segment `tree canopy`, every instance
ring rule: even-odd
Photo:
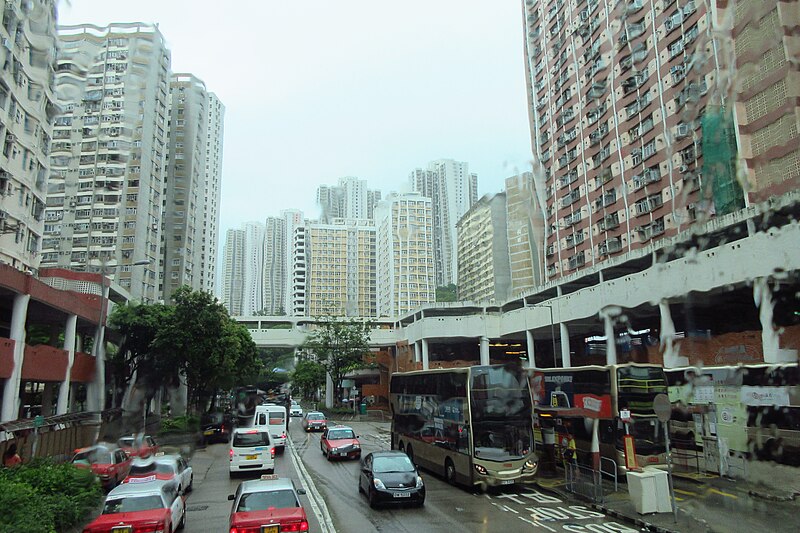
[[[455,302],[458,300],[457,287],[455,284],[448,284],[448,285],[437,287],[435,291],[435,298],[436,302]]]
[[[291,376],[292,387],[303,397],[307,399],[312,397],[315,392],[325,383],[325,376],[326,370],[324,366],[316,361],[304,356],[297,364]]]
[[[336,403],[341,400],[342,381],[348,372],[364,367],[364,356],[369,353],[369,339],[372,326],[370,322],[359,319],[329,316],[318,318],[318,327],[312,331],[301,348],[307,352],[311,360],[320,364],[331,377],[334,385]]]

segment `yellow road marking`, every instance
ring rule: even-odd
[[[677,488],[673,490],[675,491],[674,492],[686,495],[695,496],[699,496],[699,494],[694,492],[682,490]]]
[[[712,488],[708,490],[710,492],[728,497],[736,499],[738,499],[738,496],[728,493]]]
[[[681,498],[676,496],[675,499],[675,500],[680,502],[684,501],[684,498]]]

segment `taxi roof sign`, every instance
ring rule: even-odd
[[[260,478],[262,480],[275,480],[279,479],[279,476],[275,474],[263,474],[265,475],[261,475]]]

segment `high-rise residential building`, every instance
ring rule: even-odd
[[[241,229],[227,229],[223,253],[224,254],[222,280],[222,302],[232,316],[240,316],[244,314],[244,276],[245,254],[245,231]]]
[[[704,129],[732,131],[726,125],[725,90],[714,88],[725,67],[714,32],[714,20],[705,3],[692,0],[588,0],[584,2],[524,0],[526,65],[532,145],[536,161],[541,164],[542,179],[535,182],[546,198],[544,208],[546,221],[545,272],[548,281],[648,245],[654,240],[675,235],[698,217],[726,210],[742,202],[741,192],[733,194],[724,207],[715,191],[714,199],[700,190],[702,181],[731,190],[736,183],[732,135],[704,135]],[[714,166],[704,164],[709,152],[726,161],[713,161]]]
[[[375,207],[376,253],[372,268],[377,270],[377,317],[393,317],[401,315],[421,305],[435,301],[436,281],[434,261],[434,240],[432,199],[420,193],[414,192],[405,194],[391,193]]]
[[[49,153],[57,143],[51,141],[53,122],[58,110],[56,105],[54,76],[56,41],[55,0],[36,0],[28,2],[9,2],[5,4],[0,34],[3,45],[0,50],[5,66],[0,78],[0,137],[3,141],[0,159],[0,261],[22,270],[37,270],[41,257],[39,253],[43,234],[52,239],[61,234],[61,220],[52,216],[47,219],[45,206],[50,168]]]
[[[155,25],[132,23],[100,27],[89,25],[61,27],[58,31],[60,41],[56,79],[59,104],[64,112],[55,122],[46,214],[49,230],[43,243],[42,266],[98,271],[102,268],[136,299],[150,301],[159,299],[157,272],[159,268],[163,186],[166,170],[170,57],[162,35]],[[131,268],[132,263],[149,261],[148,265]]]
[[[510,294],[511,277],[507,234],[506,203],[506,192],[492,195],[486,195],[479,199],[462,217],[457,224],[457,242],[459,282],[458,289],[458,299],[464,301],[501,303],[508,299]]]
[[[207,111],[205,169],[202,236],[199,267],[200,281],[200,288],[208,292],[214,292],[218,274],[217,270],[219,239],[219,225],[222,170],[225,107],[217,96],[212,91],[208,96]]]
[[[254,315],[260,313],[264,308],[264,252],[265,224],[258,222],[246,222],[244,226],[245,237],[244,252],[243,294],[243,315]]]
[[[284,231],[285,267],[284,265],[285,277],[284,296],[283,311],[288,315],[294,314],[294,284],[295,262],[295,232],[298,227],[302,226],[304,219],[302,211],[295,209],[287,209],[280,212],[284,222]]]
[[[317,188],[317,203],[321,209],[320,221],[324,223],[330,223],[336,218],[349,219],[372,219],[374,207],[381,197],[380,191],[368,189],[366,180],[353,177],[342,177],[336,186],[324,185]]]
[[[541,207],[545,202],[543,195],[543,187],[534,186],[534,176],[532,172],[526,172],[507,178],[505,182],[506,198],[507,236],[511,280],[510,285],[510,297],[516,297],[539,286],[543,282],[542,262],[545,231],[544,230],[545,219]]]
[[[291,294],[292,298],[290,315],[295,316],[307,316],[308,312],[306,293],[307,295],[308,277],[308,267],[306,240],[306,226],[297,224],[292,235],[292,255]]]
[[[800,179],[800,140],[798,120],[800,116],[800,103],[798,91],[800,84],[797,63],[800,46],[800,37],[792,29],[798,26],[797,5],[771,0],[739,0],[735,2],[716,0],[717,20],[732,21],[733,53],[735,57],[735,71],[734,84],[738,140],[750,187],[749,198],[751,202],[762,201],[770,197],[797,190]]]
[[[167,175],[164,186],[162,225],[162,266],[160,270],[162,298],[169,302],[173,293],[181,286],[186,285],[196,290],[202,288],[200,278],[202,250],[204,243],[206,188],[206,173],[208,94],[204,83],[192,74],[172,74],[170,84],[170,112]]]
[[[467,163],[446,159],[429,162],[427,169],[416,169],[408,176],[412,190],[432,200],[436,285],[441,286],[458,283],[457,260],[457,236],[456,223],[477,200],[477,175],[469,172]]]
[[[304,243],[306,251],[305,312],[308,316],[336,315],[370,317],[375,316],[376,309],[375,258],[375,227],[370,221],[363,219],[335,219],[332,224],[306,223],[304,230]]]
[[[281,217],[267,217],[265,225],[263,263],[263,294],[261,314],[273,315],[286,314],[284,294],[287,276],[286,246],[287,242],[285,218]]]

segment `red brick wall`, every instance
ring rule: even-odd
[[[86,383],[94,381],[95,377],[95,358],[88,354],[81,352],[76,352],[71,373],[71,382],[75,382]]]
[[[67,351],[46,345],[38,345],[36,346],[26,346],[22,368],[22,379],[36,381],[63,381],[66,376],[66,371],[68,360],[68,356]]]

